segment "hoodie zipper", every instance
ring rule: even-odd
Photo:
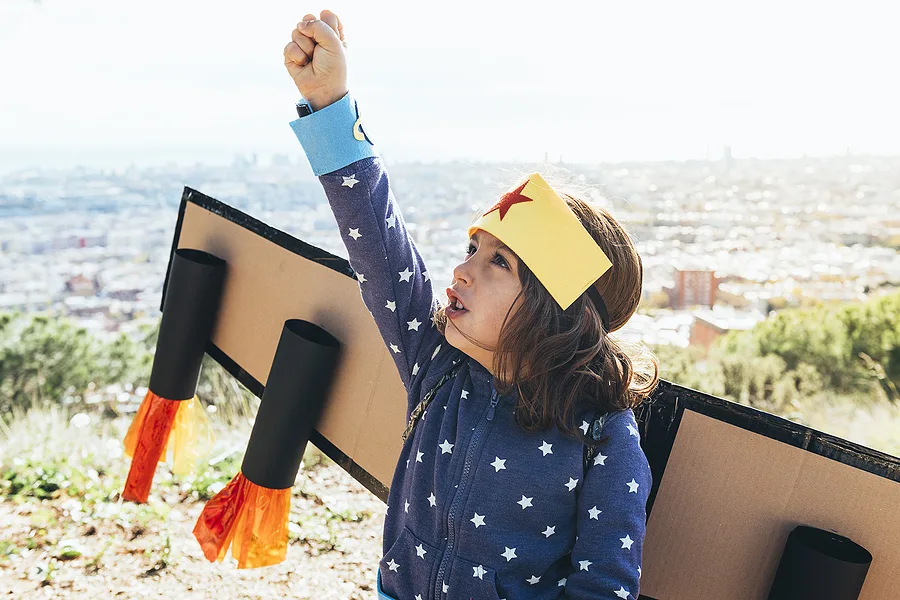
[[[435,598],[443,598],[443,591],[444,575],[447,563],[452,559],[456,537],[453,524],[454,518],[454,510],[459,499],[465,496],[465,490],[468,484],[468,479],[471,469],[471,464],[475,453],[472,449],[476,448],[487,423],[493,421],[496,406],[499,401],[497,393],[492,384],[492,396],[486,419],[479,422],[468,446],[461,480],[462,490],[458,487],[451,504],[447,519],[448,527],[448,542],[441,561],[434,588]]]

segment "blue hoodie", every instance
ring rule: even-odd
[[[290,123],[325,191],[357,277],[362,298],[374,318],[408,392],[407,416],[450,368],[457,368],[456,376],[440,388],[404,444],[390,488],[383,533],[383,554],[377,574],[379,598],[405,600],[637,599],[651,474],[632,409],[606,414],[602,433],[610,439],[584,472],[582,442],[561,435],[556,426],[531,434],[518,428],[513,418],[518,394],[498,395],[492,374],[472,358],[448,344],[431,319],[439,305],[432,278],[401,216],[383,163],[363,127],[355,100],[348,93],[340,101]],[[587,412],[578,416],[585,434],[594,415]]]

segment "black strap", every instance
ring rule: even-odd
[[[609,413],[596,415],[589,426],[587,436],[592,440],[597,441],[601,439],[604,425]],[[584,445],[583,460],[584,473],[586,477],[587,471],[591,464],[599,449],[595,447],[586,444]]]
[[[608,333],[609,329],[609,318],[606,305],[600,294],[592,284],[587,289],[588,295],[593,301],[600,314],[604,328]]]
[[[405,442],[415,426],[419,418],[427,408],[436,393],[441,386],[454,377],[461,366],[461,361],[454,365],[450,371],[444,374],[434,387],[429,391],[411,413],[409,421],[405,431],[402,436],[402,442]]]

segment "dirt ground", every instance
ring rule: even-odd
[[[0,541],[0,598],[73,598],[282,599],[374,599],[377,564],[380,557],[385,505],[332,462],[304,472],[292,499],[292,515],[309,515],[303,526],[294,524],[287,559],[279,566],[239,570],[230,555],[223,564],[207,562],[191,532],[204,503],[176,493],[151,502],[139,511],[127,503],[106,503],[86,515],[72,499],[13,499],[0,502],[2,537]]]

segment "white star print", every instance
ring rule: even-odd
[[[362,283],[367,281],[362,273],[357,273],[357,277],[359,282]]]
[[[398,273],[400,277],[399,281],[401,282],[404,281],[409,282],[411,277],[413,273],[407,268],[406,268],[402,271]]]
[[[629,425],[628,423],[627,428],[629,431],[630,435],[632,435],[639,438],[639,433],[637,428],[630,424]]]
[[[414,330],[418,331],[418,327],[423,323],[419,322],[418,322],[417,318],[413,317],[415,318],[411,321],[407,322],[408,324],[408,330]]]
[[[393,228],[395,225],[396,219],[396,215],[392,214],[390,217],[386,218],[386,221],[388,228]]]
[[[490,464],[497,470],[494,472],[500,472],[498,471],[502,469],[506,470],[505,463],[506,459],[499,459],[499,457],[495,457],[495,461]]]
[[[454,445],[455,444],[450,444],[448,440],[446,438],[445,441],[441,444],[439,446],[442,450],[442,454],[447,453],[452,453],[452,449]]]
[[[400,351],[399,347],[392,343],[389,345],[391,350],[395,353],[400,353]]]
[[[575,490],[573,489],[577,486],[578,480],[579,479],[576,479],[570,478],[568,482],[564,485],[569,489],[569,491]]]
[[[393,559],[391,559],[391,560],[388,564],[390,570],[397,572],[398,572],[399,564],[395,563]]]
[[[589,424],[587,421],[583,421],[582,425],[578,428],[582,429],[584,434],[587,435],[587,431],[589,426]]]
[[[415,599],[416,600],[422,600],[422,598],[421,594],[416,594]]]
[[[409,463],[409,459],[407,459],[406,462],[406,466],[408,469]]]
[[[516,548],[511,548],[505,547],[505,552],[500,555],[504,557],[508,560],[506,561],[508,562],[512,559],[517,557],[515,553]]]
[[[629,592],[623,587],[621,585],[619,590],[614,592],[619,598],[627,599],[629,595]]]
[[[354,240],[358,240],[358,239],[363,236],[359,233],[359,228],[350,228],[349,231],[348,235],[354,239]]]
[[[618,539],[622,542],[622,549],[628,549],[630,550],[634,540],[632,540],[628,534],[623,538]]]
[[[567,580],[567,578],[562,578],[562,579],[558,581],[558,587],[565,587]]]
[[[485,525],[484,520],[484,516],[482,515],[478,515],[476,511],[476,513],[474,513],[474,518],[469,520],[474,523],[476,528],[476,529],[480,526]]]
[[[552,526],[547,526],[546,530],[542,533],[548,538],[555,533],[555,526],[551,527]]]
[[[424,461],[422,461],[423,453],[417,451],[417,455],[415,461],[420,463]]]
[[[477,567],[473,567],[474,572],[472,577],[476,577],[483,581],[483,576],[486,572],[482,565],[478,565]]]
[[[442,592],[447,594],[448,588],[447,584],[442,582]]]
[[[604,465],[605,467],[605,459],[609,457],[598,452],[598,455],[595,457],[593,465]]]
[[[461,391],[461,399],[466,399],[468,395],[469,392],[465,389]]]
[[[397,311],[396,310],[396,305],[395,301],[387,301],[386,305],[385,307],[393,312]]]
[[[548,444],[545,440],[543,443],[539,448],[542,452],[544,457],[548,454],[552,454],[552,444]]]
[[[596,504],[593,508],[588,511],[591,519],[599,520],[598,515],[603,512],[602,511],[597,509]]]
[[[355,184],[359,183],[359,181],[355,179],[355,174],[350,175],[352,176],[346,177],[348,176],[343,176],[343,181],[341,185],[342,187],[346,186],[352,189]]]
[[[641,572],[641,568],[640,565],[637,569],[639,577],[640,578],[642,574]]]
[[[626,484],[629,488],[629,493],[637,493],[637,492],[639,485],[633,478],[631,481]]]
[[[412,375],[414,376],[418,374],[419,368],[418,363],[414,363],[414,366],[412,370]]]
[[[404,503],[404,508],[406,513],[408,513],[409,504],[408,501],[405,500]]]
[[[427,271],[424,271],[423,273],[424,279],[425,281],[429,281],[430,277],[430,276]]]
[[[590,561],[585,560],[583,561],[579,561],[580,569],[580,570],[587,571],[589,570],[589,566],[594,563]]]
[[[521,505],[523,510],[529,507],[533,506],[531,501],[533,500],[533,497],[527,497],[523,495],[521,500],[516,503]]]
[[[440,350],[441,348],[441,344],[439,344],[435,349],[433,352],[431,359],[433,360]]]
[[[432,493],[427,499],[431,506],[434,507],[436,504],[436,498],[432,491]]]
[[[532,575],[529,579],[525,580],[529,583],[533,585],[539,582],[541,578],[541,577],[536,576]]]
[[[420,543],[419,545],[414,548],[416,552],[419,557],[424,559],[424,557],[427,552]]]

